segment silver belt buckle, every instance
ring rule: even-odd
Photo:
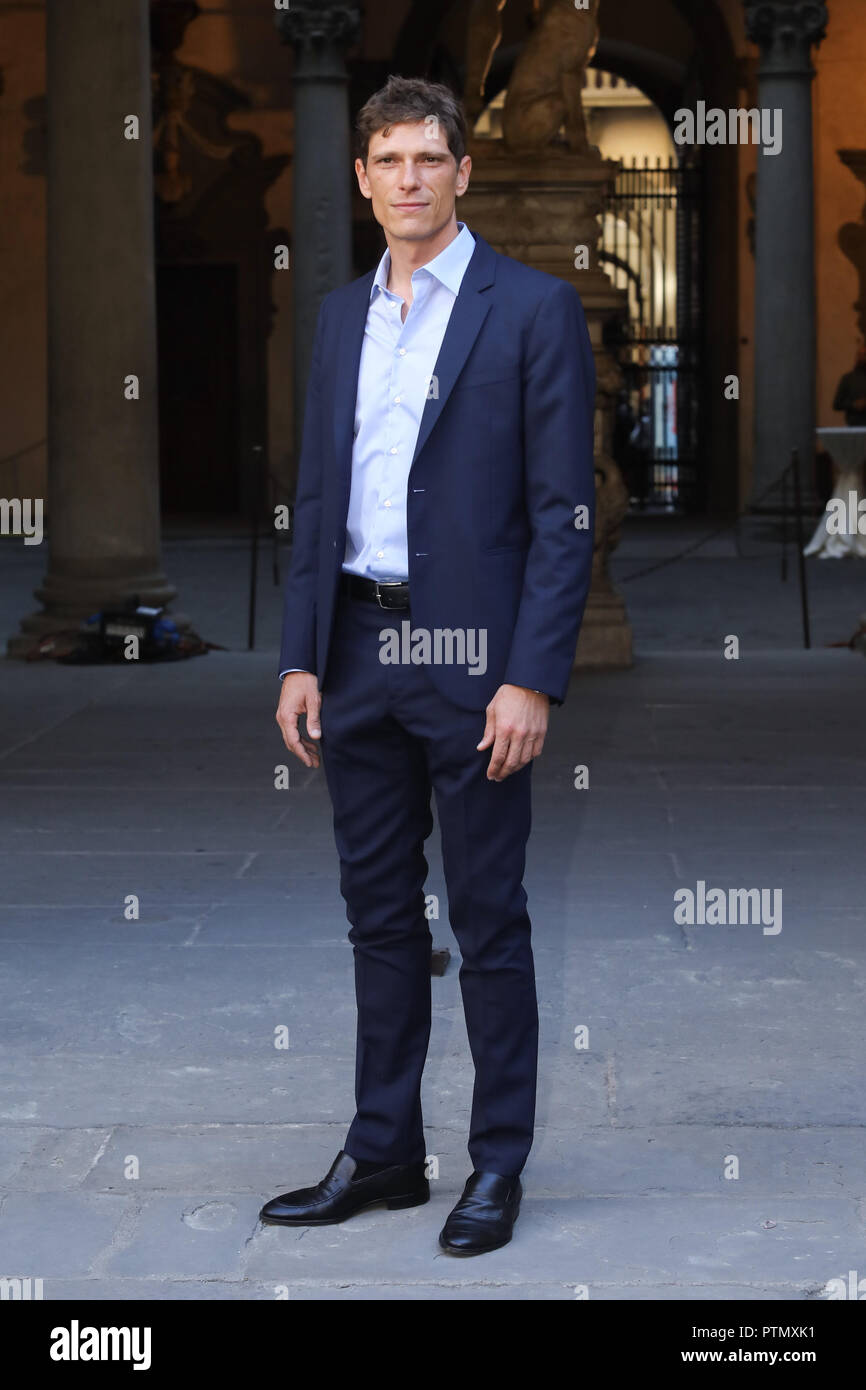
[[[382,602],[380,590],[395,587],[401,587],[404,581],[388,581],[384,582],[376,581],[376,599],[380,608],[386,611],[390,611],[387,605]]]

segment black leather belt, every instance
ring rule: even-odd
[[[345,596],[377,603],[380,608],[390,610],[409,609],[409,581],[395,582],[382,582],[343,572],[341,576],[340,591]]]

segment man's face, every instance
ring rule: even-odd
[[[389,128],[387,136],[380,131],[371,137],[366,165],[362,160],[356,160],[355,168],[362,194],[372,200],[373,215],[390,239],[421,241],[434,237],[454,219],[456,198],[463,195],[468,185],[472,159],[465,155],[458,170],[440,123],[432,119],[423,122],[399,124]]]

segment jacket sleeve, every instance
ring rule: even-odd
[[[531,536],[515,630],[503,682],[546,692],[555,704],[564,700],[573,666],[576,644],[591,581],[595,512],[594,423],[596,375],[592,347],[579,294],[566,281],[558,281],[539,304],[527,336],[523,375],[525,496]]]
[[[299,669],[316,674],[316,605],[321,517],[322,457],[321,379],[326,298],[320,307],[315,334],[306,398],[299,466],[294,509],[291,559],[285,583],[280,661],[279,670]]]

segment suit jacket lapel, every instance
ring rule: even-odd
[[[427,440],[456,382],[490,308],[491,298],[483,293],[495,280],[495,253],[485,240],[475,233],[476,246],[467,268],[450,316],[434,371],[439,395],[428,399],[425,405],[413,458],[414,462]],[[360,363],[371,291],[376,271],[372,271],[354,282],[341,327],[334,377],[335,385],[333,424],[338,466],[346,482],[350,483],[355,410]]]
[[[437,395],[430,397],[425,404],[412,464],[422,450],[448,399],[491,306],[491,297],[482,293],[495,281],[495,253],[485,240],[475,234],[476,246],[467,268],[450,316],[434,371]]]
[[[354,434],[354,423],[360,362],[371,292],[375,274],[374,269],[352,284],[352,293],[342,321],[334,375],[334,399],[333,426],[338,466],[349,474],[351,470],[351,459]]]

